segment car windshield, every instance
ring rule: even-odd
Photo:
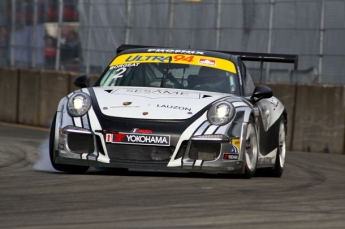
[[[233,64],[232,62],[226,60],[215,58],[211,59],[201,58],[194,65],[191,58],[196,56],[182,55],[176,55],[188,59],[184,62],[180,60],[176,61],[176,56],[172,55],[173,58],[170,57],[158,62],[134,61],[128,63],[120,61],[118,64],[115,59],[102,77],[100,82],[100,86],[125,86],[148,87],[155,87],[174,88],[194,90],[235,94],[239,95],[239,90],[236,72],[234,67],[227,69],[227,66],[222,68],[216,68],[216,59],[224,61]]]

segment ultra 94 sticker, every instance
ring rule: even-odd
[[[161,135],[145,134],[125,133],[107,133],[105,137],[106,137],[106,142],[111,143],[126,144],[147,145],[155,145],[166,146],[170,146],[170,136],[168,135]]]

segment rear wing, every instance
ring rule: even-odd
[[[248,61],[261,62],[261,66],[263,62],[289,63],[293,63],[294,65],[294,70],[298,70],[298,55],[282,54],[263,53],[243,52],[232,51],[210,50],[204,50],[206,51],[219,52],[228,54],[232,55],[236,55],[240,57],[243,61]],[[128,49],[141,48],[167,48],[165,47],[153,46],[135,45],[127,44],[123,44],[117,48],[117,54],[118,54],[123,51]]]
[[[220,52],[224,53],[238,56],[244,61],[264,62],[288,63],[293,63],[294,65],[294,70],[298,70],[298,55],[282,54],[262,53],[243,52],[227,51],[213,50],[209,50],[212,51]]]
[[[158,48],[158,46],[154,46],[138,45],[126,44],[122,44],[117,48],[116,52],[117,50],[117,54],[118,54],[125,50],[129,49],[144,48]]]

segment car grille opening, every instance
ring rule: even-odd
[[[75,153],[81,153],[79,154],[86,153],[90,153],[94,152],[94,145],[93,136],[89,134],[86,134],[74,133],[71,132],[67,134],[67,144],[69,149]]]
[[[187,148],[188,142],[189,141],[184,140],[186,141],[183,141],[174,159],[176,159],[180,158],[184,156]]]
[[[189,157],[190,159],[199,160],[214,160],[219,156],[220,152],[221,144],[219,143],[210,142],[198,141],[192,141],[191,144],[189,152]]]
[[[102,144],[101,140],[99,136],[95,136],[97,147],[97,148],[100,154],[101,153],[102,155],[106,155],[105,154]]]
[[[174,151],[174,147],[152,146],[137,145],[121,144],[107,144],[107,149],[110,160],[120,160],[135,161],[158,162],[168,162],[171,158]]]

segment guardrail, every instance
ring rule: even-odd
[[[266,85],[272,88],[274,95],[282,101],[288,112],[288,134],[287,138],[288,149],[296,151],[318,152],[344,154],[345,150],[344,144],[345,136],[345,86],[323,85],[310,85],[288,84],[268,83]],[[72,72],[60,72],[45,70],[22,69],[10,68],[0,68],[0,121],[14,123],[44,127],[49,127],[52,118],[56,110],[59,100],[64,96],[77,89],[73,84],[73,80],[80,74]],[[89,77],[92,85],[98,77],[94,75]]]

